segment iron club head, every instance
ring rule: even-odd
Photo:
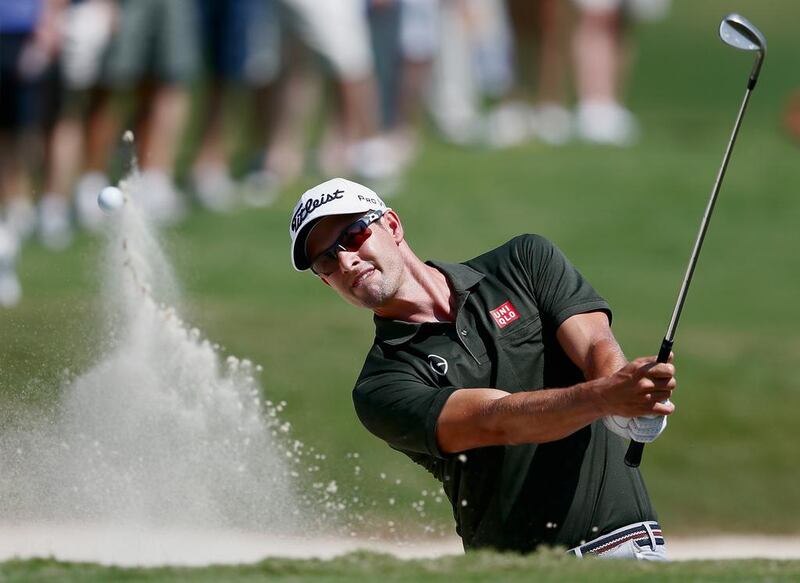
[[[748,86],[751,90],[755,86],[767,49],[767,43],[763,34],[746,18],[733,12],[721,20],[719,31],[720,38],[728,45],[740,50],[753,51],[757,52],[757,58],[750,75]]]

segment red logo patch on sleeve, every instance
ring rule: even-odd
[[[518,312],[511,303],[510,301],[507,301],[500,306],[490,311],[490,313],[497,325],[502,329],[520,317]]]

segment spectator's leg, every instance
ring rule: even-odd
[[[95,172],[105,176],[108,168],[109,154],[113,147],[119,128],[118,118],[111,97],[110,91],[103,89],[97,89],[91,94],[85,130],[85,167],[88,172]]]
[[[441,4],[440,37],[444,40],[433,64],[431,84],[428,103],[432,118],[445,140],[459,144],[472,144],[482,139],[482,126],[480,122],[478,86],[471,57],[469,20],[464,0],[447,0]]]
[[[327,60],[336,81],[339,100],[342,132],[349,166],[354,174],[367,180],[389,178],[398,171],[398,159],[387,137],[378,134],[378,119],[379,111],[377,91],[373,71],[373,59],[370,49],[366,15],[361,0],[342,0],[321,3],[315,0],[286,0],[296,15],[300,34],[304,42]]]
[[[439,50],[440,42],[440,8],[438,0],[402,0],[402,7],[400,25],[400,51],[402,59],[399,88],[400,94],[397,129],[394,135],[395,144],[404,167],[414,159],[417,145],[417,128],[422,120],[422,101],[424,92],[430,79],[433,62]]]
[[[302,65],[295,65],[288,70],[286,76],[272,88],[279,103],[272,111],[263,164],[263,168],[282,184],[295,180],[302,174],[305,161],[303,146],[309,118],[320,97],[320,82],[309,69]]]
[[[140,139],[141,150],[143,157],[140,161],[143,170],[154,169],[161,171],[171,176],[173,171],[178,149],[189,111],[189,99],[186,90],[182,87],[175,85],[160,85],[153,90],[148,115],[142,121],[143,134]]]
[[[47,145],[43,190],[44,194],[39,203],[39,235],[43,244],[50,249],[59,250],[68,246],[72,238],[72,229],[70,221],[70,192],[75,173],[81,161],[82,139],[82,128],[79,116],[63,115],[55,123],[50,133]]]
[[[219,80],[213,80],[208,89],[207,98],[203,118],[202,140],[194,162],[194,169],[198,170],[203,168],[220,167],[227,168],[227,156],[224,145],[224,101],[225,90],[223,82]]]
[[[142,206],[151,218],[162,223],[174,223],[184,216],[185,204],[173,181],[178,150],[189,111],[188,84],[194,79],[199,67],[199,52],[196,5],[193,0],[152,0],[152,9],[146,13],[143,30],[144,34],[152,34],[152,44],[147,53],[145,78],[149,82],[148,95],[139,100],[143,107],[138,138],[142,174],[136,194]],[[140,76],[136,82],[141,86],[144,79]]]
[[[113,148],[119,128],[118,120],[109,90],[97,87],[90,91],[83,136],[83,173],[76,184],[74,195],[77,221],[82,228],[95,232],[99,230],[104,220],[104,215],[97,205],[97,196],[104,187],[110,185],[107,173],[109,154]]]
[[[619,9],[601,10],[583,9],[579,16],[574,39],[574,44],[576,79],[576,89],[581,99],[588,100],[616,102],[620,69],[620,51],[621,15]]]
[[[537,106],[535,111],[534,124],[536,135],[545,142],[554,145],[559,145],[568,141],[572,135],[572,118],[565,106],[567,94],[566,85],[568,66],[566,34],[568,16],[565,4],[560,0],[539,0],[537,8],[537,43],[538,47],[537,88]]]
[[[594,0],[580,0],[582,6],[574,39],[576,86],[579,98],[577,117],[577,129],[581,138],[593,143],[623,146],[632,144],[639,134],[635,118],[620,102],[621,75],[625,66],[625,56],[623,32],[623,15],[619,6],[612,6],[605,0],[600,0],[596,3],[608,6],[585,6],[590,3],[594,4]]]

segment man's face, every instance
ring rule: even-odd
[[[370,225],[371,234],[356,251],[340,251],[337,256],[338,261],[334,270],[328,274],[320,274],[319,278],[334,289],[340,296],[353,305],[372,309],[381,307],[393,298],[402,280],[403,270],[403,258],[398,246],[402,236],[397,217],[392,211],[388,211],[385,215]],[[366,213],[353,214],[327,217],[321,220],[312,230],[308,238],[306,247],[308,256],[312,260],[335,243],[345,229]]]

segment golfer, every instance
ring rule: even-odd
[[[522,235],[474,259],[459,264],[420,260],[407,242],[401,219],[371,189],[338,177],[304,192],[292,215],[290,227],[292,263],[297,271],[311,270],[346,301],[374,312],[375,339],[352,393],[356,411],[366,429],[428,470],[439,480],[452,505],[457,528],[466,549],[491,548],[503,551],[531,552],[541,545],[567,547],[572,554],[663,560],[666,556],[665,541],[638,469],[623,465],[627,438],[649,443],[663,431],[674,406],[667,400],[676,385],[673,363],[656,364],[654,356],[627,362],[610,329],[611,308],[551,242],[537,235]]]

